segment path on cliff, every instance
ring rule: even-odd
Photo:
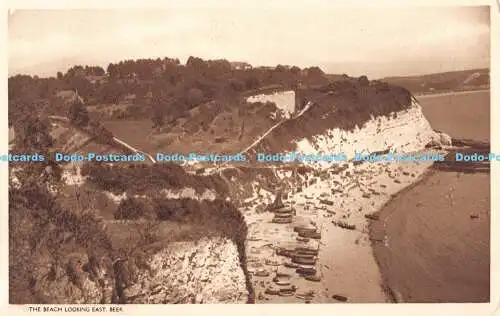
[[[275,129],[280,126],[284,123],[291,120],[294,120],[300,117],[307,111],[311,108],[312,104],[311,100],[310,102],[308,102],[306,106],[296,115],[290,118],[286,118],[277,123],[270,128],[263,134],[258,138],[249,146],[243,150],[240,154],[244,154],[250,150],[258,144],[268,135]]]
[[[312,101],[309,101],[303,109],[295,115],[290,118],[286,118],[282,120],[275,124],[264,133],[260,136],[250,145],[243,150],[244,151],[239,152],[239,154],[244,154],[256,146],[268,135],[274,130],[286,122],[297,119],[300,117],[305,113],[312,107],[313,103]],[[226,169],[231,167],[227,167],[228,161],[226,161],[219,165],[219,167],[214,171],[219,172]]]
[[[118,139],[117,137],[113,137],[113,140],[117,143],[123,146],[136,153],[136,154],[140,154],[146,156],[152,163],[156,163],[156,160],[149,154],[145,152],[139,150],[128,144],[122,140]]]

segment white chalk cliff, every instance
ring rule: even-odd
[[[448,136],[434,131],[423,114],[421,106],[414,100],[409,108],[396,113],[390,117],[382,116],[369,120],[361,127],[357,126],[354,130],[348,131],[337,128],[327,130],[325,133],[308,138],[304,138],[297,141],[298,152],[305,154],[327,154],[344,153],[349,160],[354,158],[356,152],[366,154],[388,150],[398,153],[405,153],[414,152],[422,149],[428,144],[432,142],[436,142],[443,145],[451,145],[451,140]]]

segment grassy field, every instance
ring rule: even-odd
[[[374,244],[375,255],[386,283],[393,291],[398,299],[407,302],[489,302],[490,240],[490,173],[467,174],[432,170],[420,183],[402,192],[387,204],[380,213],[380,221],[373,224],[371,235],[376,238],[381,238],[381,233],[388,237],[388,246],[381,244]],[[424,113],[434,128],[444,131],[452,136],[482,140],[489,140],[489,93],[476,93],[456,96],[432,97],[421,99]]]
[[[155,152],[156,150],[153,145],[149,139],[150,134],[152,131],[152,121],[148,119],[143,119],[141,120],[120,120],[104,121],[103,125],[108,129],[118,138],[124,141],[137,149],[151,153]]]

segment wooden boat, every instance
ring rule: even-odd
[[[294,296],[295,292],[291,291],[280,291],[279,294],[279,296]]]
[[[283,288],[280,289],[280,296],[291,296],[295,295],[296,290],[296,286],[292,285],[291,286]]]
[[[262,277],[266,277],[270,275],[270,273],[268,271],[264,270],[259,270],[255,272],[254,275],[257,276]]]
[[[315,282],[319,282],[321,281],[321,277],[317,275],[307,275],[303,277],[306,278],[304,279]]]
[[[273,283],[274,281],[277,285],[284,286],[290,285],[290,278],[288,277],[276,277],[274,278],[273,279]]]
[[[357,227],[353,224],[349,224],[345,222],[341,221],[332,221],[333,224],[339,227],[350,230],[355,230],[356,228]]]
[[[276,214],[293,214],[294,210],[290,208],[279,208],[281,209],[277,209],[273,211]]]
[[[309,257],[313,257],[317,256],[317,252],[311,251],[307,252],[309,251],[296,251],[295,250],[294,255],[298,256]]]
[[[298,268],[297,267],[296,271],[298,274],[305,275],[315,275],[316,273],[316,267],[306,267],[302,266]]]
[[[268,287],[265,291],[265,294],[272,295],[279,295],[280,293],[280,289],[274,286],[272,286]]]
[[[320,203],[331,206],[335,205],[334,204],[332,201],[324,199],[320,199]]]
[[[377,214],[367,214],[363,216],[366,218],[372,220],[379,220],[379,215]]]
[[[296,226],[298,227],[294,227],[294,231],[300,234],[301,233],[310,233],[318,231],[316,230],[318,229],[314,226]]]
[[[295,253],[295,251],[281,248],[277,249],[276,250],[276,254],[280,256],[290,257],[291,259]]]
[[[332,298],[336,299],[336,300],[344,302],[348,300],[348,298],[344,296],[340,295],[336,295],[338,294],[334,295],[333,294]]]
[[[316,255],[320,252],[319,251],[318,249],[302,247],[296,247],[295,250],[297,253],[310,254]]]
[[[292,222],[292,218],[290,217],[288,218],[274,218],[272,219],[272,223],[285,224],[293,223]]]
[[[299,265],[295,263],[291,262],[286,262],[285,261],[284,266],[288,268],[293,268],[295,269],[299,267]]]
[[[309,258],[314,258],[316,255],[310,252],[299,251],[295,251],[294,253],[294,257]]]
[[[317,259],[313,256],[294,256],[292,260],[292,262],[300,264],[308,265],[312,265],[316,264]]]
[[[321,239],[321,233],[316,231],[314,232],[299,232],[299,237],[309,238],[316,239]]]

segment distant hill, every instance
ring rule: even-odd
[[[490,69],[472,69],[474,70],[455,71],[417,76],[397,77],[388,77],[381,79],[381,80],[390,84],[402,86],[415,94],[441,92],[489,89],[490,85]]]

